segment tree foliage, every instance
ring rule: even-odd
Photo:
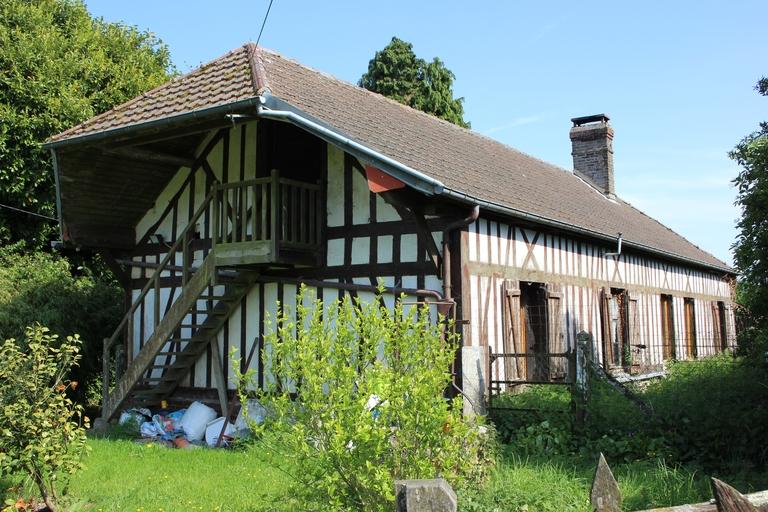
[[[742,168],[735,181],[738,192],[736,203],[741,209],[741,217],[737,224],[739,231],[736,242],[733,247],[735,264],[740,274],[739,289],[739,300],[745,308],[748,328],[742,333],[741,345],[754,354],[768,349],[768,122],[762,122],[759,129],[745,137],[735,148],[730,155]],[[768,78],[761,78],[755,88],[762,96],[768,96]]]
[[[118,284],[106,277],[109,273],[94,271],[87,267],[76,267],[63,257],[40,251],[21,252],[18,245],[0,248],[0,339],[15,338],[21,343],[28,326],[39,322],[45,325],[61,339],[74,332],[80,333],[84,340],[82,351],[83,358],[70,377],[83,383],[73,394],[79,403],[84,403],[91,399],[100,399],[98,393],[91,397],[87,396],[92,384],[97,381],[101,370],[102,340],[111,334],[122,315],[122,294]]]
[[[451,381],[450,366],[455,354],[456,338],[450,334],[443,340],[442,327],[430,322],[428,306],[407,310],[400,299],[391,310],[380,296],[366,304],[348,299],[325,306],[303,290],[297,301],[295,317],[282,307],[274,329],[266,338],[264,356],[269,375],[259,399],[268,412],[266,422],[255,429],[263,436],[261,445],[275,448],[288,471],[295,480],[296,495],[302,497],[302,510],[391,510],[394,506],[393,484],[396,479],[444,477],[452,484],[477,483],[491,464],[483,450],[488,437],[480,426],[463,416],[461,399],[448,400],[442,395]],[[247,389],[256,387],[250,371],[241,387],[241,400],[247,404]]]
[[[3,0],[0,4],[0,141],[0,203],[55,217],[55,189],[50,156],[40,145],[49,137],[131,98],[167,80],[172,69],[168,48],[151,33],[122,25],[92,18],[81,0]],[[32,247],[43,247],[56,229],[55,222],[0,208],[0,243],[24,240]]]
[[[57,491],[66,485],[66,478],[81,467],[81,457],[86,448],[85,430],[88,426],[88,419],[84,417],[82,407],[74,404],[67,395],[68,389],[77,387],[78,383],[69,379],[70,369],[78,364],[80,341],[77,335],[61,342],[45,328],[38,326],[27,329],[25,343],[18,343],[13,339],[6,340],[0,347],[0,475],[25,474],[37,488],[50,511],[56,510]]]
[[[391,98],[399,102],[463,127],[469,127],[469,123],[464,120],[463,98],[454,98],[452,86],[455,76],[437,56],[430,63],[416,56],[411,44],[393,36],[390,43],[380,51],[376,52],[375,56],[369,63],[367,72],[362,75],[359,85],[369,90]]]

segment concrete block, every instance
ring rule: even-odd
[[[411,480],[395,480],[396,512],[457,512],[457,496],[449,484],[442,478],[437,479]]]
[[[485,415],[487,411],[486,406],[486,394],[488,389],[486,347],[465,346],[461,348],[462,366],[462,389],[465,395],[464,400],[464,413],[466,416]]]

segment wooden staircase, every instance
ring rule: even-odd
[[[275,170],[270,177],[236,183],[216,184],[159,263],[111,337],[104,341],[103,366],[102,417],[109,421],[126,403],[156,405],[173,393],[212,342],[212,368],[222,411],[227,409],[227,396],[220,353],[215,343],[216,335],[253,285],[261,269],[275,263],[286,265],[316,263],[322,246],[319,221],[322,208],[319,185],[284,179]],[[210,250],[200,251],[203,262],[196,266],[191,242],[198,237],[211,240]],[[197,233],[199,220],[210,217],[211,221],[205,233]],[[170,292],[167,306],[161,307],[161,297]],[[134,333],[133,325],[138,315],[141,324],[139,331]],[[175,294],[172,284],[181,282],[180,294]],[[146,334],[145,321],[153,323],[151,331]],[[132,359],[136,342],[142,347]]]
[[[214,256],[210,253],[202,265],[196,270],[179,297],[159,323],[136,357],[131,362],[104,401],[102,408],[102,417],[112,418],[128,400],[134,405],[154,405],[170,396],[210,344],[214,344],[213,351],[214,367],[220,371],[214,375],[218,387],[225,385],[219,351],[215,343],[217,334],[253,283],[258,275],[256,271],[218,271],[214,265]],[[226,393],[219,392],[219,398],[222,408],[226,409]],[[190,333],[182,338],[184,332]]]

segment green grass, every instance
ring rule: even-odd
[[[210,449],[176,450],[119,439],[92,439],[88,441],[92,451],[85,461],[86,468],[73,477],[65,501],[65,512],[127,511],[156,512],[181,510],[198,511],[281,511],[302,510],[301,504],[293,500],[289,490],[290,477],[276,468],[274,456],[258,444],[243,450],[216,450]],[[589,493],[595,462],[582,457],[543,457],[521,456],[508,447],[502,453],[498,465],[482,489],[459,489],[459,510],[466,512],[520,512],[589,511]],[[625,511],[703,501],[710,497],[707,475],[685,467],[672,468],[658,461],[641,461],[630,464],[611,464],[623,494]],[[734,485],[747,491],[756,490],[738,480]]]
[[[711,496],[708,476],[717,476],[745,493],[768,489],[768,476],[764,452],[747,454],[744,448],[754,443],[765,447],[765,425],[768,420],[768,385],[765,371],[740,365],[734,360],[722,357],[702,362],[673,365],[670,378],[648,386],[642,392],[660,414],[680,427],[645,425],[635,409],[608,387],[593,386],[587,433],[575,437],[570,431],[569,393],[563,387],[531,387],[527,393],[502,397],[504,405],[541,410],[536,413],[512,413],[497,425],[511,442],[504,446],[498,464],[482,489],[458,489],[460,510],[466,512],[587,511],[590,487],[598,451],[605,452],[622,492],[624,511],[707,501]],[[142,445],[120,438],[126,434],[116,429],[111,432],[112,439],[89,439],[92,451],[85,461],[86,468],[72,478],[64,512],[95,511],[159,511],[182,510],[213,511],[278,511],[303,510],[290,492],[291,477],[277,469],[277,456],[258,443],[240,450],[178,450]],[[670,444],[666,449],[650,450],[647,444],[661,440]],[[743,448],[736,459],[725,456],[728,446]],[[14,482],[0,481],[0,494],[16,497],[19,492],[1,492]],[[665,452],[673,455],[668,465],[659,458]]]
[[[499,465],[482,490],[460,493],[460,510],[467,512],[484,511],[495,512],[508,511],[513,512],[590,511],[589,494],[596,462],[579,457],[560,457],[540,458],[517,455],[508,448]],[[628,511],[706,501],[711,497],[707,476],[690,468],[668,466],[661,461],[639,461],[631,464],[612,465],[612,470],[619,483],[623,499],[623,509]]]
[[[144,445],[121,439],[89,439],[91,452],[85,459],[85,468],[72,478],[65,500],[65,510],[109,511],[242,511],[297,510],[299,506],[287,496],[288,476],[276,469],[270,454],[255,447],[239,450],[208,449],[204,448],[184,450],[165,448],[155,443]]]

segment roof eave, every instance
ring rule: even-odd
[[[245,110],[257,108],[260,104],[261,96],[254,96],[249,98],[235,102],[219,105],[171,116],[161,118],[149,121],[136,123],[120,127],[52,141],[48,141],[43,144],[44,149],[56,149],[67,146],[97,142],[107,139],[131,134],[137,132],[164,128],[171,125],[184,123],[188,121],[204,120],[221,115],[231,114]]]
[[[445,189],[441,195],[467,203],[479,205],[484,209],[492,212],[525,220],[554,228],[563,230],[609,242],[615,242],[618,236],[604,233],[568,223],[533,214],[496,203],[477,198],[465,193],[449,189]],[[735,270],[727,266],[720,266],[660,249],[627,239],[623,239],[622,244],[627,247],[636,249],[669,259],[706,268],[715,271],[733,276],[737,275]]]

